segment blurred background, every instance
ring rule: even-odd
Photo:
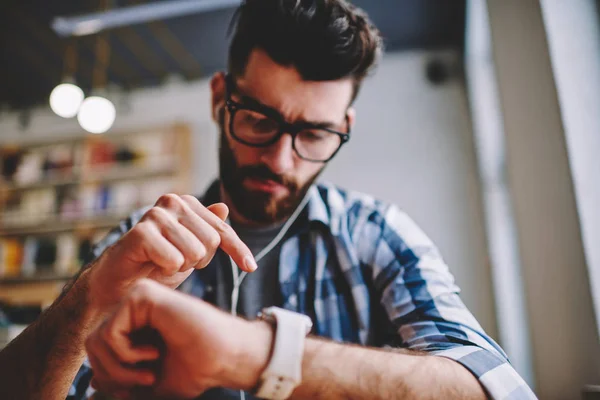
[[[576,399],[600,384],[600,55],[599,0],[356,0],[382,31],[387,51],[376,73],[366,81],[357,102],[357,124],[350,142],[328,167],[322,179],[396,203],[417,221],[438,245],[462,290],[462,298],[488,333],[504,347],[515,366],[542,399]],[[81,259],[93,243],[133,209],[153,202],[162,192],[173,191],[200,194],[217,175],[217,130],[210,117],[208,80],[214,72],[225,69],[228,25],[238,0],[88,0],[82,1],[4,0],[0,5],[0,295],[3,312],[0,316],[0,347],[56,297],[65,281],[81,267]]]

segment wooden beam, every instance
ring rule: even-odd
[[[11,11],[11,17],[30,32],[38,42],[44,45],[57,54],[61,60],[64,56],[65,48],[64,41],[59,38],[50,28],[29,16],[25,15],[21,9],[17,7],[13,7]],[[134,69],[121,57],[113,50],[110,59],[111,60],[108,66],[109,73],[121,84],[125,84],[138,80],[138,72]],[[87,43],[80,39],[69,39],[76,40],[75,45],[80,48],[77,52],[77,59],[78,67],[77,72],[79,76],[84,78],[86,82],[91,82],[94,63],[97,62],[94,55],[93,45],[89,50],[76,44],[83,44]],[[86,51],[91,52],[92,57],[86,57],[81,54]]]
[[[109,40],[111,44],[111,50],[110,59],[108,67],[108,72],[117,79],[119,84],[125,87],[135,86],[140,80],[140,74],[138,70],[115,50],[114,44],[117,39],[110,32]],[[86,36],[77,39],[78,43],[78,50],[80,66],[79,70],[85,72],[85,75],[91,83],[92,73],[94,66],[97,61],[95,52],[96,40],[96,36]]]
[[[136,58],[143,67],[155,77],[159,79],[167,75],[169,71],[168,68],[158,54],[152,50],[141,36],[132,27],[123,27],[113,31],[113,37],[115,37],[123,43]]]
[[[163,21],[156,21],[148,23],[148,28],[160,45],[180,67],[184,76],[188,79],[194,78],[202,73],[202,68],[200,64],[190,51],[185,46],[169,28]]]
[[[175,62],[180,68],[186,79],[192,79],[202,75],[202,68],[199,62],[193,55],[169,28],[165,22],[161,20],[156,20],[146,24],[148,29],[163,49]],[[140,0],[130,0],[131,5],[140,4]]]

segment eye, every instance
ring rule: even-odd
[[[268,118],[260,118],[262,119],[258,119],[253,123],[254,129],[255,131],[263,133],[270,133],[278,130],[278,127],[277,123],[272,120]]]
[[[271,133],[278,130],[278,124],[273,120],[259,113],[246,110],[243,114],[243,122],[246,126],[250,127],[256,133]]]
[[[329,137],[329,133],[325,131],[321,130],[306,130],[301,132],[300,133],[299,135],[302,140],[313,141],[319,141],[327,139]]]

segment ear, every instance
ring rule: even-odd
[[[210,83],[211,91],[211,113],[213,120],[217,123],[219,123],[219,110],[224,107],[225,103],[225,73],[221,71],[214,74],[212,78]]]
[[[349,107],[347,111],[347,116],[349,124],[349,128],[351,132],[352,131],[356,120],[356,111],[354,107]]]

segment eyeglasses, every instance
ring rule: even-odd
[[[314,162],[326,162],[332,159],[339,150],[350,138],[350,129],[347,115],[344,122],[345,127],[340,127],[345,133],[323,125],[304,122],[291,124],[286,122],[277,111],[263,105],[249,98],[248,104],[234,101],[231,96],[235,89],[235,83],[231,74],[226,74],[226,106],[230,114],[229,132],[234,139],[246,145],[254,147],[267,147],[277,142],[283,134],[288,133],[292,136],[292,148],[300,158]]]

